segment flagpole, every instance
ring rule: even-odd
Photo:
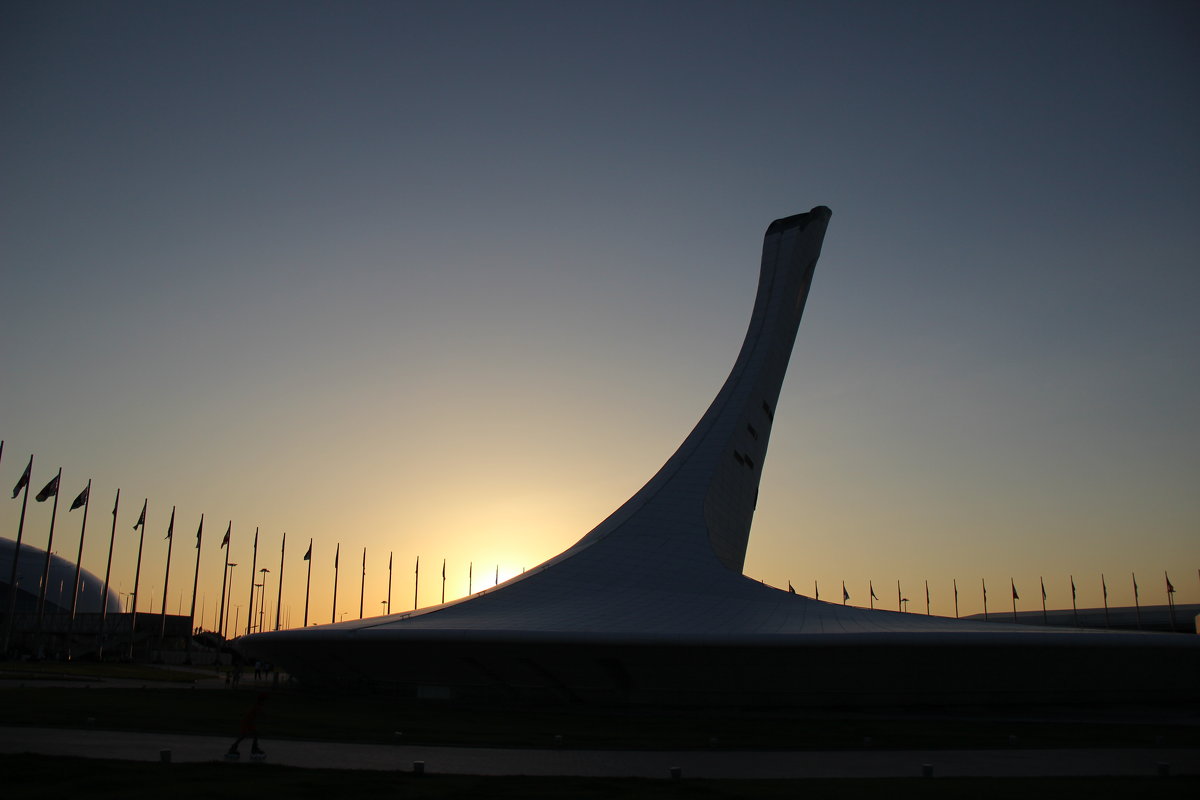
[[[441,603],[444,604],[445,600],[445,584],[446,578],[445,574],[446,560],[443,560],[442,575],[441,598]]]
[[[1015,624],[1017,621],[1016,601],[1018,598],[1018,594],[1015,588],[1015,580],[1010,576],[1010,584],[1012,591],[1012,599],[1013,621]]]
[[[221,546],[225,551],[222,557],[222,570],[223,574],[222,587],[218,609],[218,635],[224,640],[225,628],[225,619],[226,593],[229,574],[229,557],[231,550],[231,519],[228,524],[226,533],[223,538]]]
[[[284,557],[286,546],[286,532],[283,532],[281,547],[281,558],[278,579],[279,584],[278,588],[275,627],[276,632],[280,629],[280,617],[282,605],[282,594],[284,566]]]
[[[875,598],[875,594],[873,590],[873,582],[869,580],[869,590],[870,596],[869,600],[870,604],[870,608],[873,609],[873,603]]]
[[[388,581],[387,602],[387,613],[391,615],[391,601],[393,577],[393,553],[389,551]]]
[[[186,640],[186,663],[191,664],[190,660],[192,639],[196,630],[195,614],[201,553],[203,522],[204,518],[202,514],[197,533],[195,574],[189,616],[189,631]]]
[[[254,593],[256,574],[257,544],[258,546],[259,527],[256,526],[253,546],[252,563],[250,574],[250,589],[249,608],[246,635],[249,635],[252,629],[254,617]]]
[[[305,557],[308,564],[306,583],[306,587],[305,606],[303,627],[308,628],[309,597],[311,582],[312,560],[311,556],[313,539],[310,536],[310,545]]]
[[[333,591],[333,608],[331,612],[331,623],[336,622],[337,593],[338,583],[338,577],[340,554],[340,542],[339,542],[335,551],[335,577]]]
[[[473,583],[473,562],[469,562],[468,589],[468,596],[472,595]]]
[[[7,655],[9,648],[11,634],[15,613],[16,591],[18,575],[18,569],[24,524],[26,513],[33,458],[33,454],[31,454],[28,464],[12,495],[14,499],[23,485],[24,492],[9,586],[10,586],[7,618],[6,616],[3,653]]]
[[[1142,627],[1140,613],[1140,607],[1138,587],[1136,580],[1136,574],[1131,572],[1133,586],[1134,590],[1135,606],[1135,611],[1137,624],[1139,631]]]
[[[495,579],[494,586],[498,586],[498,563],[496,566],[495,575]]]
[[[1164,578],[1166,583],[1168,603],[1171,623],[1172,632],[1176,631],[1175,608],[1173,596],[1176,590],[1171,583],[1168,574],[1164,570]]]
[[[88,511],[90,504],[90,495],[91,479],[89,478],[88,483],[83,493],[83,516],[81,526],[80,542],[77,556],[73,590],[67,638],[67,659],[71,660],[71,647],[73,636],[73,630],[77,609],[77,604],[80,582],[81,566]],[[78,507],[72,503],[72,509]]]
[[[1079,627],[1076,599],[1076,588],[1073,579],[1073,575],[1069,575],[1071,588],[1073,617],[1075,627]]]
[[[957,590],[956,578],[952,579],[953,583],[954,592],[954,596],[955,618],[958,619],[959,617],[958,591]]]
[[[844,580],[842,581],[843,595],[843,605],[844,607],[847,603],[849,596],[845,586]]]
[[[98,659],[103,661],[103,650],[106,639],[107,604],[111,572],[111,566],[115,540],[115,534],[120,492],[119,487],[116,492],[112,514],[113,518],[104,583],[101,602],[102,606],[101,613],[100,629],[98,633]]]
[[[903,611],[903,602],[901,589],[901,585],[899,580],[897,580],[898,611]]]
[[[360,586],[360,620],[363,619],[365,590],[366,558],[367,548],[363,547],[362,566],[362,572]]]
[[[140,598],[138,593],[140,578],[140,568],[143,550],[145,527],[145,519],[148,503],[148,498],[146,498],[138,523],[133,527],[137,530],[140,525],[139,545],[135,573],[135,579],[130,621],[130,633],[128,657],[132,661],[134,650],[134,641],[136,625],[137,602]]]
[[[927,616],[931,615],[930,604],[930,596],[927,578],[924,582],[925,584],[925,589],[927,608]]]
[[[986,583],[986,579],[982,578],[981,577],[983,604],[985,621],[989,620],[988,619],[987,600]]]
[[[414,603],[413,608],[415,612],[418,606],[419,572],[419,555],[416,559],[415,571],[414,594]]]
[[[1044,625],[1048,625],[1048,621],[1046,607],[1046,593],[1044,585],[1044,579],[1039,575],[1039,579],[1041,587],[1042,604],[1043,616],[1043,621]]]
[[[164,578],[164,588],[162,596],[162,606],[160,622],[160,637],[159,641],[160,649],[164,640],[165,634],[165,620],[167,603],[169,580],[169,573],[173,544],[173,525],[176,508],[173,505],[167,534],[168,548]]]
[[[1105,626],[1106,628],[1110,627],[1106,583],[1104,574],[1102,572],[1102,589],[1104,606],[1105,616]]]
[[[42,627],[45,603],[48,586],[50,565],[59,491],[61,483],[61,467],[53,481],[54,491],[54,500],[48,540],[42,578],[37,607],[37,616],[36,629],[39,641]],[[34,500],[47,498],[39,494]]]

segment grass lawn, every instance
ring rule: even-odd
[[[950,748],[1158,746],[1200,746],[1200,725],[1152,718],[1089,718],[1081,714],[1031,719],[1003,718],[988,714],[876,716],[706,710],[609,710],[585,708],[536,708],[468,707],[422,704],[382,695],[349,695],[284,690],[270,693],[259,727],[264,737],[357,742],[495,746],[639,749],[763,749]],[[40,687],[33,682],[24,688],[0,688],[0,724],[172,732],[223,735],[234,733],[241,718],[254,703],[257,689]]]
[[[415,776],[405,773],[290,768],[264,764],[170,764],[49,757],[0,755],[6,793],[27,799],[88,797],[96,800],[169,797],[175,800],[217,797],[230,800],[271,797],[330,799],[348,797],[363,800],[374,798],[630,798],[865,798],[886,800],[972,798],[991,800],[1050,798],[1057,800],[1090,800],[1102,797],[1178,799],[1194,795],[1200,781],[1189,778],[1121,778],[979,779],[936,778],[813,780],[661,780],[622,778]]]
[[[8,661],[0,663],[0,678],[35,681],[42,680],[85,682],[90,679],[119,679],[163,682],[178,682],[189,683],[206,676],[201,672],[142,664],[111,662],[76,662],[32,661],[26,662]],[[217,673],[209,669],[209,677],[216,677]]]

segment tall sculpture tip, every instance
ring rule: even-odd
[[[826,223],[833,213],[827,206],[816,206],[809,211],[773,221],[767,229],[767,235],[776,234],[788,229],[795,228],[802,229],[815,219]]]

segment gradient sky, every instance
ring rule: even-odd
[[[1044,575],[1051,607],[1069,606],[1073,573],[1081,607],[1099,605],[1104,572],[1113,605],[1133,604],[1130,573],[1136,570],[1144,602],[1164,603],[1163,570],[1169,570],[1181,602],[1200,602],[1200,48],[1200,9],[1192,2],[605,2],[604,3],[6,2],[0,12],[0,264],[0,489],[9,490],[35,452],[35,491],[62,466],[64,501],[95,479],[84,567],[103,573],[114,489],[122,489],[113,585],[130,591],[138,536],[131,529],[144,497],[150,498],[141,609],[160,605],[167,516],[179,506],[168,609],[187,608],[198,515],[208,515],[201,586],[210,622],[220,585],[218,539],[232,519],[239,613],[244,620],[252,534],[259,525],[273,603],[282,531],[290,538],[284,603],[298,625],[303,605],[303,549],[314,539],[313,620],[329,621],[334,545],[343,548],[338,614],[357,615],[362,547],[368,550],[366,613],[379,613],[389,551],[396,553],[394,609],[411,606],[414,558],[422,557],[421,605],[439,600],[441,559],[448,559],[447,597],[466,594],[469,561],[478,587],[563,551],[637,490],[676,449],[719,389],[738,351],[754,298],[762,235],[771,220],[827,204],[834,213],[779,405],[745,573],[839,601],[841,580],[862,606],[871,580],[885,607],[896,607],[895,581],[923,612],[922,581],[929,579],[934,613],[953,614],[951,578],[958,578],[963,614],[980,611],[979,581],[988,580],[992,610],[1008,610],[1010,576],[1031,611]],[[80,518],[60,508],[54,549],[73,559]],[[31,503],[24,541],[45,546],[51,505]],[[15,536],[20,504],[4,495],[0,535]]]

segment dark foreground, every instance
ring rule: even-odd
[[[738,780],[538,777],[480,777],[320,769],[297,769],[265,764],[163,764],[39,756],[0,755],[7,793],[23,798],[163,798],[243,798],[284,797],[307,798],[483,798],[794,798],[798,797],[845,798],[929,799],[966,797],[1002,800],[1040,798],[1063,800],[1106,797],[1169,798],[1191,797],[1200,786],[1200,779],[1184,777],[1107,778],[953,778]]]
[[[3,795],[25,798],[238,797],[556,797],[589,798],[727,797],[1010,798],[1180,797],[1197,794],[1196,759],[1200,749],[1200,710],[1187,706],[1104,709],[1081,707],[905,709],[806,712],[759,709],[613,711],[586,707],[477,707],[405,702],[389,696],[273,690],[267,680],[231,691],[217,673],[126,665],[21,665],[0,665],[0,721],[7,743],[0,757]],[[269,763],[228,763],[218,760],[262,690],[268,693],[259,726]],[[412,775],[413,759],[428,759],[426,775]],[[161,748],[174,748],[172,764],[156,763]],[[668,766],[683,766],[682,780],[668,778]],[[919,777],[926,762],[934,764],[934,778]],[[1155,774],[1165,762],[1171,776]]]

